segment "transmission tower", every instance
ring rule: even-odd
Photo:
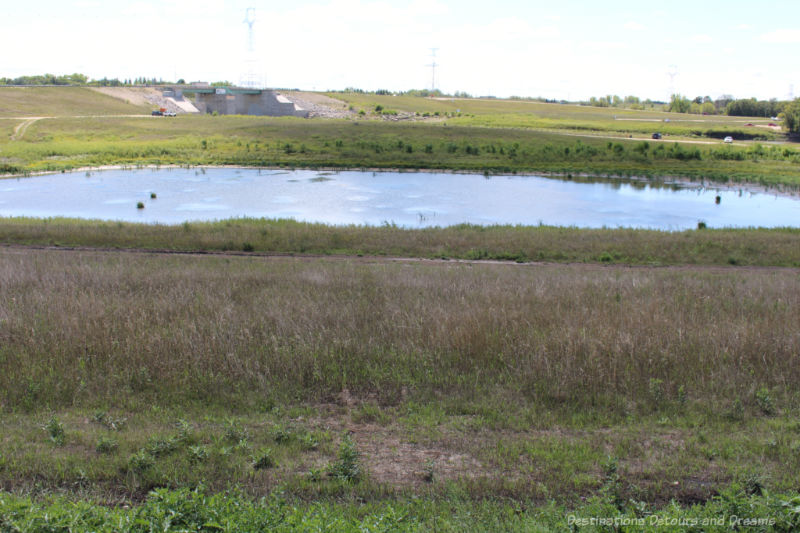
[[[669,65],[668,69],[667,74],[670,78],[669,95],[668,101],[671,100],[672,95],[675,94],[675,79],[678,74],[678,68],[675,64]]]
[[[246,10],[244,22],[247,26],[247,49],[244,67],[244,71],[241,77],[240,83],[241,87],[260,88],[259,77],[257,73],[257,61],[255,52],[254,37],[255,8],[249,6]]]
[[[439,66],[436,62],[436,53],[438,50],[438,48],[430,48],[431,52],[430,56],[431,56],[432,60],[430,64],[426,65],[426,66],[431,68],[431,92],[435,91],[436,87],[435,79],[436,67]]]

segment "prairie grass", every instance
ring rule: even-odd
[[[51,490],[103,501],[138,499],[155,487],[207,487],[215,493],[235,484],[250,495],[267,495],[276,490],[306,501],[357,500],[377,503],[412,494],[450,501],[503,497],[539,505],[552,499],[574,508],[579,497],[607,494],[659,508],[673,499],[690,505],[753,479],[772,490],[792,490],[800,467],[797,440],[798,321],[800,290],[797,269],[618,268],[587,265],[536,266],[247,257],[182,256],[7,249],[0,253],[0,419],[5,434],[0,460],[0,488],[25,492]]]
[[[404,493],[446,495],[454,488],[470,499],[502,494],[518,501],[574,501],[596,493],[606,484],[603,464],[616,457],[619,495],[661,505],[670,500],[703,501],[746,476],[756,475],[772,489],[790,490],[800,466],[796,452],[798,355],[798,282],[796,269],[635,269],[572,265],[538,266],[361,262],[319,259],[175,256],[6,249],[0,256],[0,424],[4,427],[0,487],[24,491],[45,487],[101,499],[138,498],[152,488],[204,485],[217,492],[234,483],[252,495],[265,495],[279,488],[308,501],[352,496],[376,502]]]
[[[359,396],[376,395],[380,403],[397,403],[404,387],[422,402],[438,397],[527,401],[580,406],[601,405],[614,410],[649,410],[658,399],[674,401],[681,386],[711,410],[738,399],[755,406],[754,391],[767,387],[772,402],[795,401],[792,385],[799,377],[797,336],[799,288],[796,270],[737,271],[629,270],[574,266],[435,265],[280,259],[170,257],[14,250],[0,258],[0,292],[3,344],[0,350],[0,403],[12,410],[73,405],[94,407],[146,397],[252,406],[257,398],[329,400],[345,389]],[[653,398],[652,380],[658,380],[660,398]]]
[[[800,266],[800,230],[791,228],[765,229],[708,229],[676,232],[626,229],[587,229],[541,226],[491,226],[461,225],[443,228],[405,229],[394,226],[334,226],[285,220],[235,219],[217,222],[192,222],[177,226],[69,219],[0,218],[0,243],[11,244],[176,250],[185,251],[241,251],[261,253],[307,254],[327,255],[331,254],[481,260],[617,263],[645,265],[721,265]]]

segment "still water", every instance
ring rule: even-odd
[[[800,198],[769,193],[696,187],[652,186],[614,180],[579,182],[530,176],[493,176],[441,173],[340,171],[334,172],[243,169],[187,169],[139,169],[73,173],[0,180],[0,216],[67,217],[175,224],[186,221],[213,220],[240,217],[286,218],[332,224],[360,224],[377,225],[392,223],[406,227],[446,226],[460,223],[546,225],[589,227],[626,227],[674,230],[696,228],[700,220],[709,227],[800,226]],[[137,202],[144,203],[144,209],[137,209]]]

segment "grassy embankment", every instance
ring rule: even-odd
[[[498,99],[441,99],[349,93],[330,93],[329,96],[346,102],[356,112],[364,110],[366,118],[379,114],[392,118],[394,112],[411,113],[418,117],[445,120],[455,125],[556,130],[573,133],[631,135],[640,138],[649,138],[655,132],[680,139],[700,138],[720,140],[728,134],[739,140],[757,139],[762,140],[782,139],[784,135],[778,128],[764,127],[775,121],[762,118],[748,117],[709,116],[671,113],[654,110],[633,110]]]
[[[641,121],[615,120],[608,110],[549,104],[468,101],[465,105],[490,106],[469,116],[409,123],[387,122],[366,117],[362,120],[274,119],[259,117],[182,116],[172,119],[145,117],[56,118],[40,120],[28,126],[22,139],[11,141],[0,136],[0,172],[17,173],[66,170],[84,166],[181,164],[186,165],[219,164],[253,166],[445,169],[492,173],[547,172],[569,175],[639,176],[646,178],[677,176],[726,182],[747,182],[795,187],[800,183],[798,171],[800,151],[790,145],[772,146],[746,142],[739,146],[656,142],[645,139],[605,139],[594,135],[575,137],[581,123],[596,133],[641,135],[641,130],[652,131],[651,113],[642,112]],[[705,135],[718,126],[738,123],[728,117],[715,117],[713,123],[690,126]],[[419,106],[439,106],[453,103],[418,98]],[[690,135],[691,131],[671,122],[676,133]],[[536,112],[505,109],[519,106]],[[772,130],[757,128],[769,137]]]
[[[46,117],[69,116],[119,115],[130,114],[148,114],[152,108],[148,106],[139,106],[101,93],[90,88],[74,87],[24,87],[0,87],[0,124],[4,124],[9,117]]]
[[[46,510],[8,495],[0,496],[0,525],[12,529],[11,519],[42,527],[49,521],[114,520],[118,531],[173,520],[172,528],[226,521],[231,529],[255,529],[268,520],[352,528],[565,529],[567,515],[641,517],[655,511],[672,518],[745,516],[780,519],[785,531],[797,525],[796,504],[781,505],[798,491],[798,336],[800,296],[797,269],[619,269],[586,265],[530,266],[243,257],[196,257],[5,249],[0,255],[0,486],[46,500],[53,492],[97,502],[139,501],[149,489],[205,486],[212,493],[237,485],[245,494],[186,504],[186,494],[165,494],[129,511],[58,503]],[[654,155],[661,143],[624,142],[575,138],[551,132],[432,124],[351,123],[223,117],[181,117],[177,119],[49,119],[31,124],[21,141],[0,142],[0,166],[25,171],[108,164],[223,163],[245,165],[447,167],[479,171],[494,169],[689,175],[791,184],[798,181],[793,151],[697,145],[700,159],[665,145],[670,157]],[[1,242],[194,250],[221,250],[672,264],[798,265],[797,230],[721,230],[672,233],[619,230],[461,227],[408,232],[393,228],[335,228],[281,221],[234,221],[173,227],[20,219],[1,221]],[[266,511],[248,499],[267,494]],[[717,150],[743,159],[715,158]]]
[[[796,270],[605,269],[592,266],[543,266],[369,263],[285,258],[154,256],[110,253],[15,250],[0,254],[0,424],[4,427],[0,477],[4,489],[66,492],[111,501],[140,496],[150,488],[205,485],[213,492],[234,484],[253,496],[281,489],[287,497],[321,501],[356,498],[377,503],[419,495],[437,502],[504,497],[532,509],[552,499],[574,509],[581,496],[599,495],[602,501],[624,509],[631,498],[652,511],[672,499],[687,503],[705,501],[722,491],[798,490],[798,358],[799,284]]]
[[[390,225],[378,227],[358,226],[332,226],[283,220],[238,219],[219,222],[193,222],[175,226],[67,219],[1,218],[0,223],[0,243],[30,245],[187,251],[224,251],[277,254],[348,255],[486,260],[604,263],[617,263],[641,265],[692,265],[800,266],[800,230],[795,228],[769,229],[709,229],[678,232],[625,229],[581,229],[577,228],[461,225],[447,228],[405,229]]]

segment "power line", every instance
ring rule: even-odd
[[[436,53],[439,48],[430,48],[431,54],[432,62],[426,66],[431,68],[431,91],[435,91],[436,89],[435,77],[436,67],[441,65],[436,64]]]

